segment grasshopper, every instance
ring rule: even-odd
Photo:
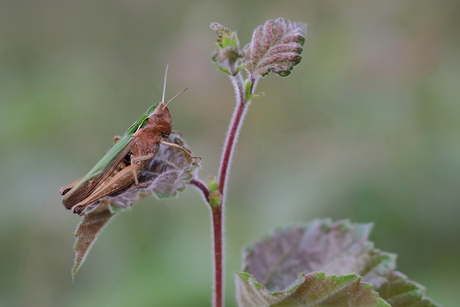
[[[164,98],[168,66],[165,73],[165,79],[162,102],[157,103],[152,106],[120,137],[115,137],[115,144],[99,162],[91,169],[87,175],[72,183],[61,188],[60,193],[64,195],[63,203],[66,208],[71,210],[75,213],[81,215],[87,206],[106,196],[110,195],[133,184],[142,187],[146,186],[139,183],[138,178],[143,170],[156,155],[161,144],[181,149],[193,158],[188,150],[174,143],[167,142],[172,131],[172,118],[166,105],[187,89],[184,89],[175,96],[165,105]]]

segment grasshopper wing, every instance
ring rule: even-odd
[[[63,201],[64,206],[68,209],[88,197],[96,189],[110,177],[123,159],[127,156],[134,143],[133,140],[133,135],[138,129],[143,127],[147,123],[147,119],[150,114],[158,105],[158,103],[150,107],[124,134],[114,145],[106,155],[91,169],[87,175],[80,180],[69,190],[67,187],[72,186],[72,184],[61,189],[61,193],[65,194]]]

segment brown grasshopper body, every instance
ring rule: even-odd
[[[74,213],[81,214],[87,206],[106,196],[110,195],[130,185],[135,184],[142,187],[138,182],[138,178],[142,171],[150,162],[155,156],[161,144],[169,146],[177,147],[190,154],[190,152],[176,144],[167,142],[168,138],[172,131],[172,119],[169,111],[165,104],[162,102],[154,106],[154,111],[150,113],[147,118],[142,118],[136,122],[138,126],[136,131],[130,135],[125,133],[125,136],[118,140],[111,151],[98,163],[88,175],[69,185],[63,187],[60,191],[63,196],[63,204],[67,209],[71,209]],[[98,168],[99,164],[103,165]]]

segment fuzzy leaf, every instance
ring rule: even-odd
[[[439,305],[430,299],[423,296],[425,292],[425,288],[421,285],[412,281],[408,280],[407,276],[399,272],[395,271],[390,273],[385,283],[375,290],[379,292],[381,297],[391,304],[392,307],[439,307]]]
[[[131,208],[134,203],[145,197],[153,194],[159,198],[172,197],[185,188],[185,184],[193,178],[193,173],[199,166],[199,158],[193,159],[181,150],[170,146],[160,145],[159,151],[148,167],[142,171],[138,181],[142,184],[148,184],[146,188],[141,188],[133,184],[126,189],[103,198],[88,206],[83,212],[83,217],[75,232],[76,240],[74,247],[76,254],[72,271],[74,277],[78,270],[83,263],[93,243],[103,228],[115,214]],[[170,141],[187,148],[184,142],[179,134],[171,134]]]
[[[212,59],[216,67],[225,73],[229,75],[236,75],[241,68],[235,66],[237,62],[243,55],[239,47],[239,41],[236,32],[232,32],[225,27],[215,22],[210,25],[211,29],[215,30],[218,37],[216,43],[216,49],[212,55]]]
[[[245,271],[252,274],[256,279],[272,291],[280,291],[285,289],[297,278],[300,273],[308,273],[316,271],[320,271],[330,274],[342,275],[358,273],[365,264],[363,259],[370,248],[365,242],[371,230],[372,224],[359,224],[354,227],[349,222],[333,223],[329,220],[316,220],[304,226],[295,226],[283,229],[277,229],[266,239],[256,243],[246,249],[244,257]]]
[[[107,201],[101,201],[98,207],[95,208],[90,214],[84,215],[82,221],[77,227],[75,234],[77,238],[74,245],[75,255],[74,264],[72,268],[72,277],[74,277],[78,270],[81,265],[85,260],[85,259],[97,237],[104,227],[113,216],[115,213],[112,212]]]
[[[413,306],[405,302],[423,304],[419,306],[437,306],[428,299],[424,298],[424,288],[401,277],[403,275],[396,271],[396,255],[375,250],[372,242],[367,241],[372,227],[372,224],[352,224],[347,221],[338,221],[333,223],[329,218],[324,220],[316,220],[303,226],[296,226],[275,230],[269,237],[246,248],[244,258],[244,271],[252,275],[257,282],[266,287],[266,292],[271,291],[286,293],[293,283],[300,283],[299,273],[307,274],[320,271],[328,275],[349,276],[353,274],[360,275],[362,282],[371,284],[376,292],[385,291],[385,295],[380,295],[385,299],[392,299],[391,304],[398,307]],[[244,298],[238,298],[240,302]],[[423,305],[430,303],[434,305]]]
[[[360,277],[355,275],[339,276],[327,276],[323,273],[301,274],[297,280],[284,291],[278,292],[270,292],[265,287],[260,284],[248,273],[235,272],[238,303],[240,307],[252,307],[271,306],[275,307],[314,306],[320,307],[324,306],[345,307],[351,306],[356,307],[391,307],[385,301],[379,298],[378,294],[372,291],[370,285],[360,282]]]
[[[280,18],[279,19],[266,21],[263,26],[259,26],[254,30],[251,42],[244,47],[244,62],[247,64],[246,69],[251,75],[265,76],[271,71],[283,77],[288,76],[295,65],[301,61],[301,55],[306,34],[306,24],[300,23],[296,23]]]
[[[239,48],[239,41],[236,32],[232,32],[227,28],[223,26],[218,23],[215,22],[210,25],[211,29],[215,31],[218,36],[218,38],[216,42],[217,47],[222,48],[222,49],[228,47],[235,47]]]

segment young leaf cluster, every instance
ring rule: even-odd
[[[259,79],[272,72],[282,77],[288,76],[295,65],[299,64],[302,58],[301,55],[306,34],[306,24],[302,23],[297,23],[280,18],[279,19],[266,21],[264,25],[260,25],[253,32],[252,40],[242,49],[240,49],[236,32],[232,32],[223,26],[217,23],[211,24],[211,28],[216,31],[218,38],[216,44],[216,49],[212,57],[215,66],[227,74],[231,77],[235,78],[242,70],[246,71],[247,77],[244,83],[244,93],[246,103],[262,94],[254,95],[254,89]],[[232,79],[233,83],[238,82],[238,79]]]
[[[251,42],[246,45],[241,51],[239,48],[239,42],[236,32],[232,32],[223,26],[217,23],[211,24],[211,28],[216,31],[218,38],[216,44],[216,49],[212,58],[216,66],[227,74],[234,76],[244,67],[248,74],[253,77],[262,77],[272,72],[284,77],[289,75],[294,66],[300,62],[306,35],[306,24],[302,23],[296,23],[280,18],[279,19],[266,21],[264,25],[260,25],[254,30]],[[236,63],[240,58],[242,63]]]

